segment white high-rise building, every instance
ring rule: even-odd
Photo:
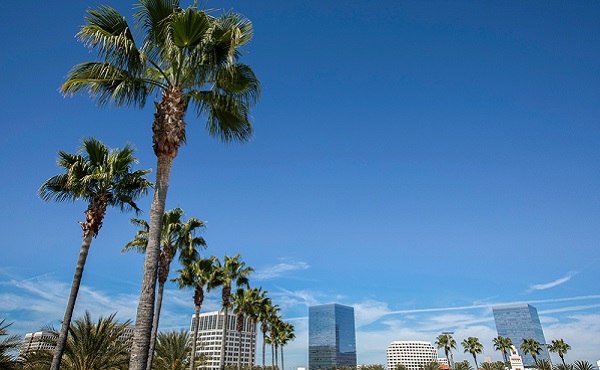
[[[437,352],[431,342],[423,341],[394,341],[387,347],[387,370],[394,370],[397,364],[402,364],[409,370],[418,370],[426,364],[432,362],[437,362],[438,358]]]
[[[31,351],[46,350],[54,350],[55,346],[54,344],[58,338],[58,336],[52,332],[44,331],[32,333],[27,333],[24,338],[20,351],[20,355],[24,355],[26,353]]]
[[[219,369],[220,363],[222,336],[223,320],[224,316],[222,312],[213,311],[215,312],[201,313],[199,316],[198,337],[196,340],[196,358],[204,357],[207,365],[201,366],[206,369]],[[243,328],[241,333],[237,331],[237,316],[229,312],[228,317],[228,327],[226,339],[225,365],[237,365],[238,360],[241,356],[241,366],[249,366],[254,364],[254,351],[256,351],[256,330],[252,330],[252,325],[247,317],[244,319]],[[241,334],[241,354],[240,356],[239,347],[240,334]],[[190,337],[194,336],[190,328]],[[193,328],[194,315],[192,322],[191,328]]]

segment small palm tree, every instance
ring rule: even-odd
[[[477,369],[478,368],[476,355],[479,354],[483,353],[483,346],[480,342],[478,338],[474,337],[468,337],[468,338],[464,340],[461,344],[464,348],[464,352],[467,353],[467,352],[471,353],[474,359],[474,363],[475,367],[473,368]]]
[[[0,369],[10,370],[17,369],[17,365],[16,358],[12,354],[13,351],[18,350],[21,343],[20,337],[16,335],[9,335],[8,328],[12,323],[5,324],[5,319],[0,319],[0,338],[5,336],[7,337],[0,340]]]
[[[87,311],[82,318],[75,319],[73,324],[69,326],[69,333],[60,367],[61,370],[126,370],[129,360],[129,352],[131,336],[129,329],[131,320],[120,324],[115,321],[115,313],[105,318],[100,317],[96,323],[92,322],[91,315]],[[26,353],[23,357],[24,370],[47,370],[53,359],[52,351],[36,351]],[[58,337],[58,332],[52,328],[47,329]]]
[[[536,368],[539,370],[553,370],[553,367],[551,362],[547,359],[539,359],[536,364]]]
[[[422,366],[422,370],[440,370],[439,363],[437,362],[430,362],[428,363],[427,363]]]
[[[502,352],[504,361],[506,364],[509,360],[509,356],[508,353],[510,352],[511,348],[513,345],[512,341],[509,337],[505,337],[499,336],[494,338],[493,339],[494,349]]]
[[[438,349],[443,348],[444,348],[446,358],[448,362],[450,369],[452,369],[452,365],[450,359],[451,350],[456,348],[456,341],[452,338],[451,334],[445,333],[443,333],[438,336],[435,342],[435,345],[436,343]]]
[[[551,352],[557,353],[561,359],[563,365],[567,366],[564,359],[564,355],[571,349],[571,346],[564,341],[563,339],[558,339],[560,340],[552,340],[550,345],[548,346],[548,350]]]
[[[158,331],[156,339],[156,350],[155,359],[152,366],[152,370],[186,370],[188,366],[187,361],[191,351],[191,345],[188,331],[184,330],[179,331],[159,332]]]
[[[592,370],[596,368],[590,363],[591,362],[578,360],[573,363],[573,366],[574,370]]]
[[[559,364],[554,367],[555,369],[556,370],[574,370],[574,368],[573,364]]]
[[[214,265],[215,257],[211,257],[206,259],[199,257],[195,259],[185,259],[183,269],[177,270],[179,276],[171,280],[178,283],[180,288],[193,288],[194,292],[193,301],[194,299],[195,313],[192,328],[192,340],[190,361],[189,366],[190,370],[194,370],[196,362],[196,348],[198,329],[198,324],[200,311],[204,298],[205,288],[212,284],[212,280],[214,277]]]
[[[163,217],[161,237],[161,247],[158,274],[158,291],[148,357],[147,370],[151,369],[162,304],[164,290],[164,286],[168,278],[170,271],[170,265],[179,250],[180,261],[187,259],[194,259],[198,256],[197,248],[206,248],[206,241],[201,237],[195,235],[198,229],[205,227],[204,222],[195,218],[191,218],[187,221],[182,220],[184,211],[180,208],[176,208],[166,212]],[[140,228],[137,232],[133,240],[126,244],[122,251],[134,250],[141,253],[145,253],[148,243],[148,236],[149,226],[147,222],[143,220],[133,218],[130,222]]]
[[[98,61],[82,63],[73,67],[61,89],[64,94],[87,92],[102,106],[106,105],[143,107],[149,97],[160,96],[160,101],[156,103],[152,131],[153,150],[157,158],[155,192],[151,206],[149,243],[145,257],[142,285],[137,314],[130,370],[143,370],[146,366],[153,318],[157,268],[159,260],[161,223],[166,201],[172,163],[185,139],[185,115],[190,106],[198,116],[205,115],[208,134],[225,142],[246,142],[252,138],[253,130],[249,117],[250,108],[256,103],[259,95],[259,82],[251,68],[238,62],[242,55],[240,49],[251,40],[253,33],[252,22],[230,11],[216,18],[194,6],[183,9],[179,0],[139,0],[134,26],[130,26],[122,15],[113,8],[106,5],[87,11],[84,24],[77,35],[82,42],[98,52]],[[140,30],[141,39],[136,39],[132,30]]]
[[[394,368],[394,369],[391,370],[408,370],[408,367],[407,369],[406,365],[399,363],[397,363]],[[438,364],[438,368],[439,370],[439,366]]]
[[[222,287],[222,292],[221,296],[222,302],[223,318],[222,337],[220,359],[220,369],[223,370],[225,366],[227,329],[228,325],[228,311],[231,304],[231,291],[233,286],[238,287],[249,287],[248,277],[255,269],[246,266],[245,262],[240,261],[240,254],[233,256],[225,256],[223,264],[217,259],[214,260],[214,276],[209,286],[211,288]]]
[[[481,368],[484,370],[505,370],[506,365],[505,362],[499,361],[495,361],[497,362],[484,362],[481,364]]]
[[[467,360],[466,360],[459,362],[455,363],[455,370],[473,370],[473,368]]]
[[[45,201],[55,200],[59,202],[81,200],[87,201],[86,222],[79,222],[84,233],[67,306],[50,370],[58,370],[60,365],[67,338],[69,328],[89,249],[93,238],[97,236],[103,222],[108,206],[119,207],[122,211],[132,209],[139,213],[139,209],[135,202],[140,196],[146,193],[151,184],[145,177],[150,171],[146,170],[131,171],[131,166],[138,161],[133,155],[134,148],[128,144],[124,149],[110,150],[101,142],[93,138],[83,139],[80,153],[72,154],[60,151],[57,164],[66,172],[52,177],[44,182],[38,192],[41,199]]]
[[[542,352],[542,348],[540,343],[539,342],[532,338],[524,338],[522,343],[520,347],[524,355],[530,354],[533,358],[535,364],[537,365],[537,355],[538,355]]]

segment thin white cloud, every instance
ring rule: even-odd
[[[576,275],[576,272],[570,272],[565,276],[549,283],[537,284],[531,285],[527,291],[528,292],[550,289],[567,282],[575,275]]]
[[[295,271],[301,271],[309,269],[310,267],[307,263],[300,261],[284,261],[275,265],[267,267],[255,272],[252,278],[260,281],[268,280],[283,276],[284,274]]]

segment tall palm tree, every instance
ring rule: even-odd
[[[450,369],[452,369],[452,364],[449,357],[452,349],[456,349],[456,341],[452,338],[451,334],[445,333],[441,333],[437,338],[435,342],[435,345],[436,343],[438,349],[443,348],[444,348],[446,358],[448,362]]]
[[[271,345],[272,363],[272,368],[277,370],[278,366],[278,355],[279,341],[278,343],[279,331],[281,330],[283,322],[281,316],[278,314],[274,314],[269,317],[268,327],[269,325],[269,335],[267,338],[267,343]]]
[[[552,340],[550,345],[548,346],[548,350],[551,352],[557,353],[561,359],[562,363],[566,366],[565,359],[564,361],[564,356],[571,348],[572,347],[563,340],[564,339],[560,339],[558,340]]]
[[[140,196],[146,193],[151,184],[145,177],[150,170],[131,171],[132,165],[138,161],[133,155],[134,148],[128,144],[122,149],[109,150],[104,144],[93,138],[83,139],[80,152],[76,155],[59,150],[59,158],[56,164],[66,172],[50,178],[43,183],[38,192],[41,199],[45,201],[54,200],[58,202],[73,201],[80,199],[88,202],[85,222],[79,222],[84,232],[83,238],[68,301],[52,363],[51,370],[58,370],[66,343],[69,328],[89,249],[93,238],[97,236],[102,224],[108,206],[119,207],[122,211],[132,209],[139,213],[139,209],[135,202]]]
[[[10,353],[18,349],[21,343],[20,337],[16,335],[9,335],[8,328],[12,323],[5,324],[5,319],[0,319],[0,337],[7,336],[0,341],[0,369],[10,370],[17,369],[17,363],[15,357]]]
[[[216,287],[218,286],[222,288],[221,300],[222,300],[223,319],[222,336],[220,359],[220,369],[223,370],[225,367],[226,343],[228,323],[228,311],[231,304],[231,291],[233,286],[237,287],[249,287],[248,277],[255,269],[246,266],[245,262],[240,260],[240,255],[238,254],[232,257],[226,255],[222,264],[218,259],[214,259],[214,278],[209,285],[211,287]]]
[[[69,333],[60,367],[61,370],[126,370],[129,360],[129,352],[131,336],[129,329],[130,324],[129,320],[121,324],[115,321],[115,313],[105,318],[100,317],[97,322],[92,322],[91,315],[87,311],[82,318],[75,319],[73,324],[69,326]],[[53,356],[51,351],[36,351],[26,353],[23,358],[24,370],[46,370],[51,363]],[[57,331],[51,328],[48,330],[58,336]]]
[[[463,340],[461,344],[464,348],[464,352],[467,353],[467,352],[471,353],[474,359],[474,368],[478,370],[477,358],[476,360],[476,355],[479,354],[483,353],[483,346],[480,342],[478,338],[474,337],[468,337],[467,339]]]
[[[180,208],[176,208],[166,212],[163,216],[160,248],[161,246],[158,274],[158,291],[147,364],[147,369],[150,370],[152,366],[156,336],[158,328],[164,290],[164,285],[168,278],[170,271],[170,265],[179,250],[180,252],[179,256],[181,261],[188,259],[194,259],[198,256],[197,248],[206,248],[206,241],[201,236],[195,236],[197,229],[206,227],[204,222],[195,218],[191,218],[187,221],[182,220],[184,211]],[[148,243],[148,235],[149,227],[148,223],[144,220],[133,218],[130,222],[140,228],[137,232],[133,240],[126,244],[122,251],[134,250],[138,252],[145,253]]]
[[[281,369],[283,370],[285,369],[284,362],[284,348],[289,342],[294,340],[296,336],[295,337],[294,331],[294,327],[291,323],[284,322],[280,329],[278,333],[278,342],[280,346],[281,352]]]
[[[542,348],[540,343],[539,342],[532,338],[524,338],[522,343],[520,347],[524,355],[530,354],[533,358],[535,364],[537,365],[537,355],[538,355],[542,352]]]
[[[158,332],[156,339],[156,353],[154,362],[152,368],[154,370],[186,370],[188,366],[187,362],[191,349],[191,344],[189,334],[187,330],[173,331],[175,330],[167,332]]]
[[[494,338],[493,339],[494,349],[502,352],[504,361],[505,363],[509,361],[509,357],[508,353],[510,352],[511,348],[513,345],[512,341],[509,337],[505,337],[499,336]]]
[[[254,324],[251,317],[255,308],[254,309],[255,299],[255,289],[251,288],[245,289],[240,286],[232,296],[233,311],[236,316],[236,329],[238,333],[238,356],[237,369],[240,370],[242,366],[242,332],[244,328],[244,321],[247,320],[250,322],[250,326]],[[250,361],[248,365],[251,367],[253,365],[252,360],[252,348],[250,348]],[[252,332],[251,337],[252,339]]]
[[[190,370],[194,370],[195,367],[196,347],[198,331],[198,324],[200,311],[204,298],[205,287],[208,287],[214,276],[214,265],[215,257],[205,258],[185,259],[183,269],[177,270],[179,276],[171,280],[177,282],[180,288],[193,288],[194,292],[193,301],[194,299],[195,313],[192,325],[192,336],[191,353],[189,366]]]
[[[262,334],[262,369],[265,370],[266,366],[266,351],[267,333],[269,329],[268,323],[270,316],[277,313],[279,309],[276,305],[273,305],[270,298],[265,298],[262,302],[258,307],[258,311],[257,320],[261,323],[260,327]]]
[[[77,35],[80,41],[98,52],[97,61],[78,64],[71,69],[61,89],[65,95],[86,92],[95,99],[100,107],[109,105],[143,107],[149,97],[161,97],[156,103],[152,131],[153,150],[157,158],[155,191],[151,207],[149,240],[144,266],[141,291],[136,320],[130,370],[143,370],[146,364],[151,332],[162,217],[164,212],[172,163],[182,143],[186,141],[184,120],[188,107],[192,106],[197,116],[207,116],[206,127],[209,135],[225,142],[246,142],[253,137],[253,129],[249,119],[250,108],[257,102],[260,91],[258,80],[250,67],[239,62],[241,55],[240,48],[251,40],[253,33],[252,23],[237,13],[228,12],[218,17],[211,16],[194,5],[184,9],[180,7],[180,0],[139,0],[134,25],[130,26],[124,17],[113,8],[106,5],[87,11],[84,24]],[[133,29],[140,30],[141,39],[134,38]]]
[[[251,323],[251,338],[256,338],[256,325],[259,319],[259,315],[262,307],[268,304],[270,304],[270,300],[267,296],[267,291],[262,290],[262,288],[251,288],[246,291],[248,296],[247,301],[248,304],[245,311]],[[251,345],[250,352],[251,358],[250,363],[250,367],[253,367],[255,363],[255,357],[256,348],[254,347],[256,340],[252,339],[250,345]]]

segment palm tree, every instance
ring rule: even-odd
[[[244,328],[244,321],[248,320],[251,326],[255,326],[255,322],[252,318],[255,309],[254,305],[256,304],[256,289],[251,288],[245,289],[242,287],[236,290],[232,297],[233,311],[236,316],[236,329],[238,333],[238,358],[237,369],[240,370],[242,366],[242,332]],[[252,348],[250,348],[250,353],[251,355],[249,365],[251,368],[253,364],[252,359]],[[253,337],[253,333],[251,333],[251,338]],[[252,339],[249,343],[253,343]]]
[[[427,363],[422,366],[422,370],[440,370],[439,363],[437,362],[430,362],[428,363]]]
[[[473,370],[473,369],[470,364],[467,360],[466,360],[459,362],[455,363],[455,370]]]
[[[435,345],[436,343],[438,349],[443,348],[444,348],[446,358],[448,362],[450,369],[452,369],[452,364],[451,364],[449,355],[451,354],[451,349],[456,349],[456,342],[449,333],[441,333],[437,338],[435,342]]]
[[[184,330],[177,331],[173,330],[168,332],[158,332],[156,339],[156,350],[155,359],[152,368],[154,370],[186,370],[188,366],[187,362],[191,349],[190,337],[189,336],[188,331]]]
[[[265,362],[266,354],[266,345],[268,341],[267,334],[269,330],[269,323],[272,316],[277,315],[280,309],[277,305],[273,305],[270,299],[267,298],[263,303],[259,306],[258,319],[261,323],[262,339],[262,369],[265,370],[266,366]]]
[[[285,322],[284,321],[278,333],[278,342],[280,346],[281,350],[281,369],[283,370],[285,369],[284,362],[284,353],[283,348],[291,341],[295,339],[294,328],[292,324]]]
[[[161,247],[158,274],[158,291],[147,364],[147,370],[152,369],[152,364],[162,302],[165,282],[167,281],[170,270],[170,265],[178,251],[181,251],[180,255],[180,260],[193,259],[197,256],[197,247],[206,248],[206,243],[203,238],[195,235],[197,229],[205,227],[204,222],[195,218],[191,218],[186,222],[182,221],[183,211],[181,208],[176,208],[166,212],[163,216],[161,238]],[[133,218],[130,222],[140,228],[137,232],[133,240],[126,244],[122,251],[134,250],[145,254],[148,243],[148,234],[149,226],[147,222],[143,220]]]
[[[483,353],[483,346],[480,342],[478,338],[474,337],[468,337],[468,338],[462,341],[461,345],[462,345],[464,349],[464,353],[468,353],[467,352],[471,353],[474,359],[475,369],[478,369],[477,359],[476,358],[476,354],[479,354]]]
[[[505,363],[509,361],[509,357],[508,353],[510,352],[511,348],[513,345],[512,341],[509,337],[505,337],[499,336],[494,338],[493,339],[494,349],[502,352],[504,361]]]
[[[592,370],[596,368],[589,362],[587,361],[582,361],[578,360],[573,363],[573,366],[574,370]]]
[[[75,319],[73,324],[69,326],[69,335],[65,347],[60,369],[65,370],[126,370],[129,360],[129,343],[131,336],[128,330],[131,320],[120,324],[115,321],[115,313],[105,318],[100,317],[97,323],[92,322],[91,315],[87,311],[82,318]],[[23,357],[24,370],[46,370],[53,360],[52,351],[27,352]],[[58,336],[58,332],[50,327],[49,331]]]
[[[566,366],[565,360],[564,359],[564,355],[571,349],[570,345],[566,343],[563,339],[558,339],[560,340],[552,340],[550,345],[548,346],[548,350],[551,352],[557,353],[561,359],[562,363]]]
[[[106,5],[87,11],[84,24],[77,35],[82,42],[99,53],[97,61],[78,64],[71,69],[61,89],[65,95],[86,92],[96,99],[99,106],[109,105],[143,107],[149,97],[162,96],[156,104],[152,130],[153,149],[157,158],[156,173],[156,185],[150,213],[149,242],[145,259],[141,293],[137,312],[130,370],[143,370],[146,365],[151,332],[162,217],[164,212],[172,163],[181,145],[186,139],[184,118],[190,104],[198,116],[207,115],[206,129],[211,136],[226,142],[246,142],[253,137],[253,129],[249,119],[250,108],[256,103],[260,92],[259,83],[251,67],[238,62],[241,56],[240,48],[251,40],[253,33],[251,21],[230,11],[216,18],[194,6],[182,9],[179,0],[139,0],[134,27],[130,26],[124,17],[113,8]],[[142,38],[137,40],[132,33],[133,29],[141,30]]]
[[[171,281],[177,282],[180,288],[193,288],[194,292],[193,301],[194,299],[195,313],[192,326],[192,340],[190,361],[189,366],[190,370],[194,370],[195,366],[196,348],[198,329],[198,324],[200,311],[204,298],[205,287],[211,284],[214,274],[214,265],[215,257],[211,257],[206,259],[200,258],[184,260],[184,268],[177,271],[179,276]]]
[[[209,285],[210,288],[222,287],[222,294],[221,294],[223,314],[222,340],[221,344],[220,365],[221,370],[223,370],[225,366],[226,339],[228,323],[228,311],[231,304],[231,292],[232,286],[239,287],[249,287],[248,277],[255,269],[246,266],[245,262],[240,261],[240,254],[233,256],[225,256],[223,264],[217,259],[214,260],[214,278]]]
[[[279,314],[275,313],[269,317],[268,323],[269,331],[269,335],[267,338],[267,343],[271,345],[272,359],[272,368],[277,370],[278,366],[278,349],[279,345],[278,338],[280,329],[281,330],[283,322]]]
[[[21,343],[20,337],[16,335],[9,335],[7,329],[12,323],[5,324],[5,319],[0,319],[0,337],[6,336],[6,338],[0,340],[0,369],[10,370],[17,369],[17,363],[15,357],[10,353],[18,349]]]
[[[245,312],[249,319],[251,324],[251,338],[255,338],[256,334],[256,325],[258,321],[261,308],[270,303],[270,299],[266,296],[268,291],[264,291],[260,288],[251,288],[246,290],[247,294],[247,304]],[[251,368],[255,365],[255,356],[256,348],[254,348],[255,340],[251,340],[250,345],[251,345],[250,352],[251,356],[250,365]]]
[[[539,342],[532,338],[524,338],[522,343],[520,347],[524,355],[530,354],[533,358],[535,364],[537,365],[537,355],[539,355],[542,351],[541,345]]]
[[[495,362],[484,362],[481,364],[481,368],[484,370],[505,370],[506,366],[506,363],[501,361],[497,361]]]
[[[126,145],[124,149],[109,150],[104,144],[93,138],[84,139],[79,154],[73,154],[60,151],[57,163],[65,172],[50,178],[43,183],[38,192],[41,199],[45,201],[54,200],[58,202],[73,201],[80,199],[88,202],[88,206],[85,212],[86,216],[86,222],[79,222],[84,233],[67,306],[50,370],[58,370],[66,343],[69,328],[88,253],[93,237],[97,236],[102,224],[108,206],[119,207],[122,211],[132,209],[139,213],[139,209],[135,202],[140,196],[146,193],[151,184],[145,177],[149,170],[130,171],[132,164],[137,163],[137,159],[132,155],[134,150],[132,146]]]
[[[574,368],[573,364],[559,364],[554,366],[555,370],[574,370]]]
[[[539,359],[536,364],[536,368],[539,370],[553,370],[553,368],[552,364],[549,359]]]
[[[406,365],[399,363],[397,363],[394,368],[395,369],[390,369],[393,370],[408,370],[408,367],[407,369]],[[439,370],[439,366],[438,364],[438,369],[436,370]]]

